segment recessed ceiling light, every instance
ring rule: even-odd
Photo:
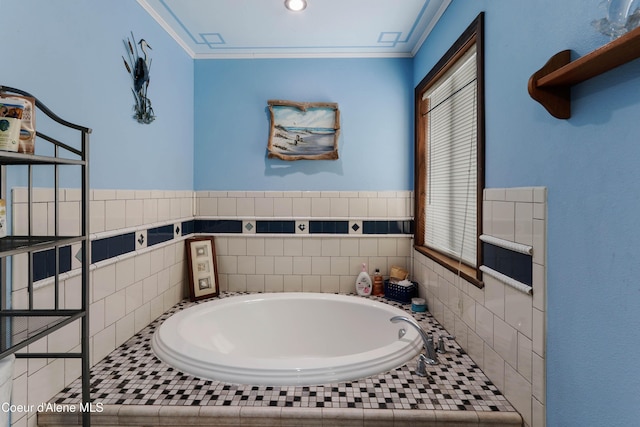
[[[285,0],[285,7],[290,10],[296,12],[304,10],[306,8],[307,4],[306,0]]]

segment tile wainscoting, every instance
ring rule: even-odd
[[[243,222],[235,234],[216,235],[216,246],[220,284],[223,291],[277,292],[288,291],[323,292],[353,292],[356,278],[365,262],[371,274],[378,267],[384,276],[393,264],[409,268],[411,262],[412,192],[216,192],[195,192],[195,216],[202,221],[232,219]]]
[[[532,187],[528,188],[486,189],[483,196],[483,233],[504,240],[532,247],[532,295],[521,292],[486,274],[483,275],[484,289],[479,289],[418,252],[413,253],[414,277],[421,285],[420,293],[427,299],[429,310],[439,322],[452,334],[456,336],[456,340],[505,395],[523,417],[526,426],[545,427],[546,260],[546,242],[547,200],[545,188]]]
[[[292,291],[351,292],[362,262],[387,274],[391,265],[400,265],[412,270],[435,318],[444,326],[506,396],[530,426],[544,426],[545,382],[546,190],[541,188],[485,189],[483,233],[533,247],[533,296],[521,293],[486,275],[484,290],[466,283],[412,249],[413,192],[224,192],[91,190],[90,216],[93,257],[91,268],[91,362],[92,366],[186,296],[184,239],[193,234],[209,234],[215,237],[221,291],[238,292]],[[80,375],[78,361],[57,359],[16,361],[13,401],[19,405],[44,403]],[[76,247],[70,247],[67,271],[61,275],[60,300],[68,307],[79,305],[79,279]],[[53,228],[53,190],[34,189],[34,231],[45,235]],[[79,324],[73,324],[32,345],[32,350],[77,351],[79,344]],[[60,232],[74,233],[80,211],[79,192],[71,188],[60,191]],[[24,231],[27,205],[26,189],[13,189],[12,215],[14,235]],[[36,282],[34,300],[43,308],[54,299],[51,277]],[[15,306],[26,304],[26,278],[14,267],[12,298]],[[35,426],[35,413],[13,415],[12,426]],[[12,262],[26,264],[26,258],[15,256]]]
[[[182,235],[169,240],[150,246],[133,239],[122,247],[133,246],[130,251],[118,250],[118,256],[105,257],[90,265],[90,350],[92,367],[184,297],[185,255]],[[123,240],[121,236],[133,236],[171,224],[193,219],[193,192],[93,190],[90,193],[90,216],[92,248],[100,241]],[[45,402],[80,375],[81,369],[79,359],[19,359],[15,362],[12,403],[16,405],[38,405]],[[78,308],[81,304],[80,264],[75,257],[79,249],[79,244],[66,249],[70,256],[61,261],[59,292],[60,308]],[[29,351],[78,352],[80,344],[80,325],[77,321],[30,345]],[[33,208],[33,232],[44,235],[54,234],[54,190],[37,188],[32,192]],[[59,192],[60,209],[59,225],[61,234],[79,234],[80,190],[62,188]],[[55,264],[43,269],[43,264],[34,262],[34,277],[45,277],[34,283],[34,303],[36,308],[51,308],[54,300],[53,278],[49,277],[55,269]],[[26,254],[12,257],[12,307],[25,308],[28,304]],[[26,234],[27,220],[27,191],[23,188],[13,188],[12,195],[13,234]],[[36,426],[36,412],[12,412],[12,426]],[[44,261],[48,257],[42,256],[38,261]]]
[[[216,236],[220,289],[224,291],[284,291],[351,292],[362,262],[385,273],[391,265],[411,266],[412,192],[226,192],[90,190],[90,222],[92,253],[90,281],[91,365],[95,364],[187,295],[184,239],[193,234],[210,234]],[[13,403],[22,405],[41,404],[80,375],[80,362],[72,359],[21,359],[16,362],[14,373]],[[65,257],[60,266],[59,298],[65,308],[78,307],[80,303],[79,263],[75,257],[80,246],[64,248]],[[53,189],[35,188],[32,193],[32,232],[44,235],[51,234],[54,227]],[[61,234],[77,234],[80,214],[80,192],[76,189],[59,189],[59,226]],[[77,351],[80,343],[80,326],[76,322],[33,344],[30,351]],[[54,262],[45,254],[39,254],[34,293],[35,306],[41,308],[50,307],[54,292],[53,282]],[[14,308],[26,307],[27,300],[26,254],[13,257],[12,300]],[[25,233],[27,226],[27,189],[13,188],[11,206],[13,234]],[[35,426],[36,413],[12,413],[12,426]],[[283,223],[294,225],[282,231]],[[229,228],[231,222],[241,225]]]

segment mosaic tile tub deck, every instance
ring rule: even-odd
[[[355,381],[315,386],[280,386],[276,387],[226,384],[218,381],[203,380],[176,370],[155,357],[151,348],[151,337],[158,326],[172,314],[197,303],[183,301],[161,316],[93,367],[91,371],[91,396],[94,404],[99,404],[101,412],[92,413],[92,426],[185,426],[189,425],[212,426],[265,425],[274,426],[430,426],[522,426],[522,419],[497,388],[454,340],[447,340],[448,353],[439,355],[439,364],[428,367],[429,378],[414,375],[415,360],[391,371]],[[79,412],[50,411],[38,414],[38,426],[69,427],[82,425]],[[405,305],[377,297],[371,297],[405,310],[417,320],[425,330],[444,335],[449,335],[429,313],[411,313],[409,304]],[[80,380],[76,380],[52,399],[51,403],[79,406],[81,398]],[[231,297],[235,293],[223,293],[220,298]]]

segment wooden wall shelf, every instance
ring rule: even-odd
[[[551,57],[547,63],[530,77],[528,85],[528,90],[531,97],[544,106],[551,115],[560,119],[567,119],[571,117],[571,96],[570,92],[571,86],[582,82],[640,57],[640,27],[625,34],[611,42],[574,61],[571,61],[571,50],[562,51]]]

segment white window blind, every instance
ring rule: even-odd
[[[423,100],[428,102],[425,133],[427,141],[426,157],[427,171],[426,175],[425,240],[427,246],[442,252],[471,266],[476,266],[477,224],[477,101],[476,50],[474,45],[431,87],[423,94]]]

